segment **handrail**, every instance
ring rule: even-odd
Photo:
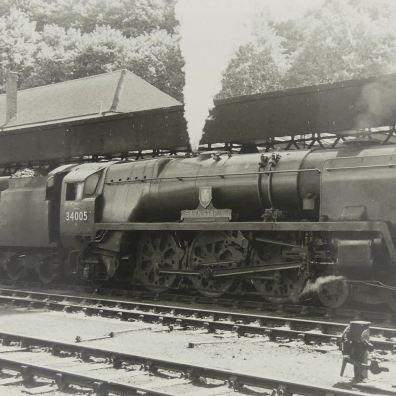
[[[396,164],[392,164],[394,163],[390,164],[379,164],[371,165],[353,166],[335,167],[329,168],[325,168],[325,170],[329,172],[339,170],[347,170],[360,169],[379,168],[388,168],[396,167]]]
[[[154,178],[136,178],[132,180],[111,181],[105,183],[106,185],[117,184],[123,184],[145,182],[150,181],[177,180],[181,181],[191,179],[214,178],[223,178],[231,176],[240,176],[261,175],[265,175],[285,173],[291,173],[314,172],[321,173],[321,170],[317,168],[309,168],[305,169],[289,169],[283,170],[265,171],[238,173],[221,174],[205,175],[181,176],[164,177]]]

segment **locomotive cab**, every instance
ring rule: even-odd
[[[60,227],[61,238],[64,247],[71,247],[78,246],[85,240],[91,240],[95,235],[94,225],[99,212],[100,199],[103,189],[105,171],[113,162],[106,163],[89,163],[80,165],[73,167],[67,175],[63,178],[61,194]]]

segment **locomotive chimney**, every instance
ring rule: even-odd
[[[6,124],[11,120],[16,117],[17,113],[17,89],[18,77],[18,73],[14,72],[8,72],[6,80]]]

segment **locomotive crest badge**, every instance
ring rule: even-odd
[[[199,200],[200,204],[203,208],[207,208],[210,204],[212,200],[212,187],[200,187],[199,190]]]
[[[210,221],[231,221],[232,213],[231,209],[219,209],[215,208],[212,202],[213,197],[212,194],[212,186],[199,187],[199,204],[197,208],[192,210],[181,210],[181,221],[194,221],[192,222],[203,221],[207,222]]]

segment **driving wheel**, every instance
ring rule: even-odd
[[[299,269],[287,269],[260,273],[252,279],[253,285],[258,293],[266,300],[272,303],[276,303],[280,304],[292,301],[297,301],[303,289],[305,282],[305,278],[301,274]],[[282,262],[281,247],[277,246],[273,246],[266,244],[260,244],[252,249],[251,261],[253,266],[269,265]],[[287,264],[286,260],[283,264]]]
[[[220,296],[231,289],[236,283],[237,276],[231,276],[213,277],[213,271],[232,269],[240,267],[245,265],[244,254],[244,250],[242,246],[243,237],[239,233],[223,232],[201,232],[196,236],[191,245],[187,269],[201,273],[198,275],[191,276],[190,279],[195,288],[204,296],[215,297]]]
[[[183,250],[175,237],[170,232],[145,232],[138,243],[136,258],[136,271],[135,275],[138,281],[149,290],[157,292],[161,292],[171,288],[179,277],[177,274],[160,273],[164,270],[179,270],[181,261],[183,254]]]

